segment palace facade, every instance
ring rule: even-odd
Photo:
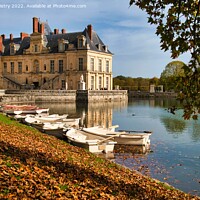
[[[93,29],[92,25],[88,25],[83,31],[68,33],[63,28],[60,33],[58,29],[56,29],[52,32],[47,22],[41,22],[37,17],[33,17],[33,33],[29,34],[21,32],[19,37],[15,39],[11,33],[8,39],[3,33],[0,37],[0,89],[52,89],[77,90],[81,89],[92,90],[112,90],[112,54]]]

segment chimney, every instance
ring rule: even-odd
[[[34,17],[33,18],[33,33],[37,32],[38,34],[39,26],[39,22],[38,18]]]
[[[1,36],[3,41],[4,40],[5,40],[6,37],[5,34],[2,34]]]
[[[54,34],[59,34],[59,29],[54,29]]]
[[[65,34],[66,33],[66,29],[62,29],[62,34]]]
[[[10,41],[13,41],[13,34],[10,34]]]
[[[88,34],[91,41],[92,39],[92,25],[88,25],[87,28]]]
[[[21,40],[25,39],[24,38],[29,36],[29,34],[22,32],[21,31],[20,36]]]
[[[44,23],[41,23],[40,26],[40,33],[43,34],[44,34],[45,30],[45,28]]]
[[[4,37],[0,36],[0,55],[2,53],[3,49],[3,38]]]

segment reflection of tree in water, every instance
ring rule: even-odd
[[[186,129],[186,125],[185,121],[180,120],[176,119],[168,118],[161,118],[161,121],[164,125],[166,129],[169,133],[181,133]]]
[[[191,137],[193,141],[200,141],[200,124],[197,123],[197,121],[194,121],[192,125],[191,127],[190,125],[190,132],[192,133]]]

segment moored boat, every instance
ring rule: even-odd
[[[83,131],[77,129],[71,128],[67,128],[65,131],[64,136],[66,136],[69,143],[70,143],[73,145],[84,148],[88,150],[93,153],[112,153],[114,149],[114,145],[117,143],[109,139],[105,139],[104,137],[98,136],[94,136],[93,134],[87,133]]]
[[[29,117],[25,118],[26,123],[31,126],[46,134],[54,136],[58,138],[63,138],[63,129],[65,126],[66,125],[62,122],[42,122],[39,120],[37,120],[33,117],[35,116],[27,116]]]
[[[64,122],[66,126],[79,126],[80,118],[66,118],[62,120],[63,124]]]
[[[53,114],[51,115],[44,115],[46,116],[42,115],[36,115],[35,118],[34,116],[35,120],[39,120],[41,122],[51,122],[62,121],[62,120],[67,118],[68,114],[59,115],[57,114]]]
[[[47,113],[49,112],[49,108],[40,108],[35,105],[8,105],[6,104],[2,106],[2,112],[3,112],[9,115],[13,115],[26,114],[32,114],[43,113]]]
[[[28,121],[29,120],[34,121],[40,121],[42,123],[54,123],[58,122],[56,123],[62,122],[65,126],[69,127],[67,126],[73,126],[78,127],[79,125],[80,118],[68,118],[68,114],[58,115],[59,114],[46,115],[42,115],[38,114],[40,115],[31,116],[31,120],[29,115]]]
[[[96,127],[82,128],[82,130],[88,133],[90,133],[97,136],[101,136],[105,138],[112,138],[118,143],[116,144],[127,145],[125,144],[132,145],[139,145],[146,146],[148,149],[150,145],[150,140],[149,136],[151,135],[151,132],[146,133],[142,131],[135,132],[134,134],[129,133],[125,131],[121,132],[113,130],[113,128],[105,128],[97,126]]]
[[[54,136],[61,139],[65,136],[63,136],[63,132],[64,124],[61,122],[57,122],[55,123],[44,123],[42,128],[42,132],[46,133],[46,134]]]

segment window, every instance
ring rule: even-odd
[[[102,87],[102,77],[99,77],[99,89],[103,88]]]
[[[39,61],[38,60],[34,60],[34,63],[33,72],[38,73],[39,73]]]
[[[109,79],[110,78],[106,77],[106,89],[110,88],[109,87]]]
[[[22,62],[18,62],[18,73],[22,73]]]
[[[38,45],[34,45],[34,51],[37,52],[38,52],[39,48],[38,50]]]
[[[63,60],[59,60],[59,73],[63,73]]]
[[[90,61],[90,70],[93,71],[94,71],[94,58],[91,58]]]
[[[79,46],[80,48],[83,47],[83,39],[79,39]]]
[[[106,72],[109,72],[109,60],[106,60]]]
[[[61,87],[62,89],[66,89],[66,85],[65,80],[61,80]]]
[[[54,60],[50,60],[50,73],[54,73]]]
[[[14,44],[10,46],[10,55],[14,55],[15,53],[15,48]]]
[[[7,73],[7,63],[4,63],[4,73]]]
[[[44,71],[46,71],[46,64],[44,64]]]
[[[103,60],[99,59],[98,64],[98,68],[99,72],[102,72],[102,61]]]
[[[72,91],[73,87],[73,82],[74,81],[70,80],[70,88]]]
[[[83,58],[79,58],[79,71],[83,71]]]
[[[14,74],[14,62],[11,62],[11,74]]]
[[[93,91],[94,87],[94,76],[91,76],[91,88]]]
[[[58,52],[63,52],[64,50],[64,43],[63,42],[59,42],[59,46],[58,44],[59,48],[58,50],[60,51]]]
[[[69,43],[69,41],[67,40],[62,39],[58,39],[58,51],[60,52],[64,52],[65,51],[67,46]]]
[[[80,35],[79,37],[78,35],[78,48],[82,48],[86,46],[86,39],[84,35]]]
[[[26,71],[28,71],[28,65],[26,65]]]

